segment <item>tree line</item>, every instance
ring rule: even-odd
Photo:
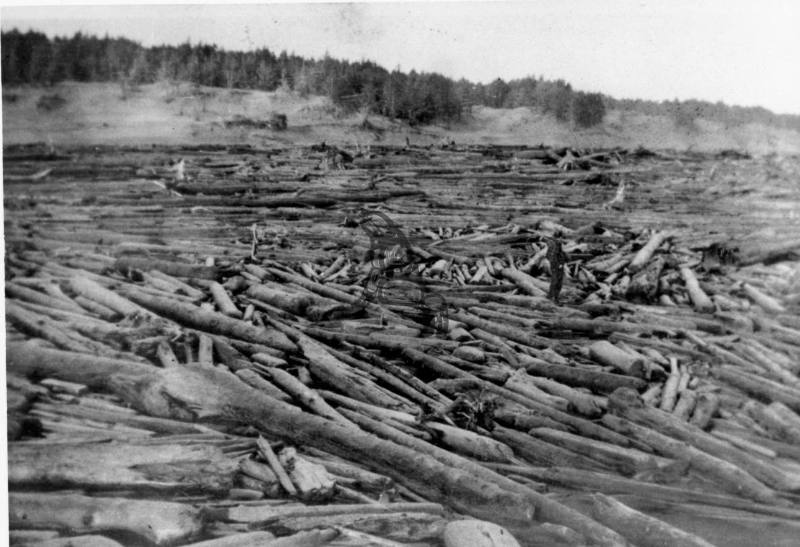
[[[100,37],[78,33],[70,37],[49,38],[41,32],[14,29],[1,34],[2,80],[5,85],[52,85],[63,80],[119,82],[139,84],[161,81],[186,81],[205,86],[273,91],[281,87],[306,95],[327,95],[336,104],[348,110],[379,114],[413,124],[458,120],[473,104],[501,108],[531,107],[579,127],[591,127],[602,122],[608,108],[651,114],[671,115],[677,121],[702,117],[735,124],[757,121],[800,129],[800,116],[778,116],[763,108],[729,107],[720,103],[693,101],[683,103],[619,100],[599,94],[576,91],[565,81],[531,77],[505,81],[499,78],[488,84],[475,83],[462,79],[457,81],[435,73],[391,71],[369,61],[353,62],[331,58],[309,59],[283,51],[278,55],[265,48],[245,52],[229,51],[207,44],[145,47],[125,38]]]

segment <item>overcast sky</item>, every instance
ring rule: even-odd
[[[487,82],[497,77],[509,79],[530,75],[567,79],[577,89],[602,92],[622,98],[722,100],[730,104],[765,106],[779,113],[800,113],[800,0],[739,1],[631,0],[557,0],[550,2],[421,2],[311,3],[230,5],[158,3],[133,7],[119,4],[22,7],[4,0],[0,16],[3,28],[37,29],[51,35],[70,35],[77,31],[127,37],[147,45],[205,42],[236,50],[266,47],[275,51],[288,50],[304,56],[320,57],[326,53],[338,58],[373,60],[388,68],[439,72],[451,77]]]

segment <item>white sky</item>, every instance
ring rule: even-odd
[[[102,5],[12,6],[6,1],[0,13],[2,28],[36,29],[51,35],[70,35],[77,31],[127,37],[147,45],[174,44],[186,41],[212,43],[227,49],[250,49],[264,46],[276,52],[284,50],[319,58],[327,52],[338,58],[373,60],[390,69],[400,65],[402,70],[435,71],[457,78],[488,82],[499,76],[507,80],[528,75],[563,78],[581,90],[602,92],[621,98],[722,100],[729,104],[760,105],[781,113],[800,113],[800,0],[751,1],[623,0],[564,0],[549,2],[402,2],[254,4],[234,5],[155,3],[133,7],[106,2]]]

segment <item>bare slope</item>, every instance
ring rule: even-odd
[[[306,144],[323,141],[355,145],[379,141],[389,144],[403,144],[407,137],[415,144],[436,142],[444,138],[462,143],[489,144],[545,144],[583,147],[612,146],[705,150],[735,148],[758,154],[773,152],[800,153],[800,133],[754,124],[731,127],[699,119],[693,128],[677,128],[671,119],[613,111],[608,114],[603,125],[587,130],[578,130],[529,108],[501,109],[478,107],[461,123],[415,129],[375,116],[370,116],[371,128],[362,128],[363,116],[342,114],[328,99],[321,97],[302,97],[290,92],[268,92],[195,87],[188,84],[152,84],[124,94],[119,85],[98,83],[85,84],[69,82],[47,89],[4,89],[3,114],[3,139],[5,143],[48,142],[55,144],[168,144],[200,142],[266,144],[283,143]],[[288,115],[289,131],[282,132],[238,126],[226,127],[225,122],[240,116],[256,121],[268,119],[272,111]],[[67,100],[63,106],[48,111],[36,106],[42,96],[57,94]]]

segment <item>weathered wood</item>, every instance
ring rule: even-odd
[[[787,406],[780,402],[772,402],[768,408],[783,420],[791,429],[800,430],[800,414],[793,411]]]
[[[78,313],[84,312],[79,307],[77,308],[73,305],[60,299],[54,299],[49,295],[44,293],[13,282],[5,283],[6,298],[10,297],[41,305]]]
[[[292,483],[296,488],[301,499],[319,501],[328,499],[335,494],[335,482],[322,465],[310,462],[299,456],[293,447],[286,447],[278,454],[278,458],[283,468],[287,470]]]
[[[418,503],[400,502],[381,504],[343,504],[307,505],[300,503],[289,503],[278,505],[269,504],[237,505],[225,508],[212,509],[222,520],[247,523],[251,525],[265,525],[273,523],[279,523],[284,520],[306,517],[314,517],[355,514],[365,515],[410,512],[442,514],[444,509],[441,505],[434,503]]]
[[[715,305],[705,292],[702,289],[693,271],[687,267],[682,267],[680,271],[684,281],[686,289],[689,295],[694,307],[697,311],[710,313],[715,310]]]
[[[667,545],[679,547],[714,547],[710,543],[697,536],[679,529],[665,522],[635,510],[611,497],[596,493],[592,498],[594,503],[592,513],[593,517],[619,532],[635,544],[644,547],[659,547]]]
[[[39,420],[46,437],[39,444],[74,444],[79,439],[127,439],[137,444],[156,434],[205,430],[208,445],[218,446],[221,431],[252,434],[254,429],[327,459],[332,453],[403,481],[382,493],[380,486],[363,493],[355,480],[339,476],[337,497],[371,505],[396,495],[417,500],[454,501],[453,509],[506,523],[522,544],[594,544],[563,524],[532,524],[525,512],[536,506],[529,492],[560,487],[547,496],[586,511],[587,499],[518,466],[504,479],[453,452],[472,453],[452,440],[477,423],[477,437],[494,422],[513,429],[554,457],[560,447],[589,459],[586,465],[640,473],[643,479],[692,485],[704,479],[712,490],[753,485],[723,464],[726,458],[743,458],[736,467],[749,471],[750,459],[761,459],[749,475],[757,479],[778,470],[783,477],[796,474],[797,447],[791,444],[796,407],[787,417],[772,406],[796,394],[800,325],[789,313],[765,312],[750,300],[745,282],[790,311],[800,300],[790,269],[783,264],[740,269],[703,260],[700,286],[722,312],[701,317],[685,290],[678,263],[694,269],[703,250],[721,234],[734,238],[770,222],[774,229],[735,242],[749,256],[769,238],[783,244],[798,237],[775,213],[767,210],[762,188],[747,203],[754,216],[737,207],[723,227],[706,208],[731,207],[724,184],[706,193],[707,176],[694,176],[702,158],[694,153],[638,160],[638,153],[618,151],[601,156],[577,150],[541,150],[543,156],[564,167],[590,169],[576,176],[536,162],[507,160],[522,148],[448,145],[447,149],[375,146],[362,152],[368,162],[383,163],[380,174],[351,168],[346,173],[315,169],[324,154],[305,148],[169,147],[170,154],[189,154],[187,164],[196,183],[211,194],[197,199],[164,199],[162,189],[121,176],[155,160],[152,150],[126,149],[98,160],[98,150],[77,151],[75,161],[61,161],[47,180],[38,180],[35,208],[19,183],[6,196],[9,285],[44,294],[70,310],[13,297],[15,305],[58,328],[84,355],[111,359],[101,362],[71,359],[68,366],[48,368],[52,353],[23,365],[32,379],[59,378],[84,386],[67,393],[52,382],[35,404],[10,387],[13,423]],[[425,317],[410,305],[358,304],[366,269],[389,265],[363,258],[365,235],[355,226],[344,201],[377,183],[391,192],[405,186],[424,192],[410,199],[399,197],[379,207],[414,232],[408,267],[385,273],[388,278],[409,274],[422,291],[438,292],[458,318],[450,315],[448,332],[427,337]],[[275,328],[270,320],[313,336],[324,351],[278,348],[141,311],[125,317],[69,290],[71,277],[88,279],[132,303],[131,293],[195,307],[209,303],[213,281],[221,285],[252,327]],[[604,412],[605,397],[617,387],[647,390],[648,406],[665,404],[683,425],[688,414],[698,423],[714,423],[699,445],[669,453],[654,450],[642,435],[615,431],[616,423],[588,421]],[[700,516],[731,524],[726,529],[766,528],[772,521],[748,514],[743,504],[734,513],[702,502],[661,500],[668,492],[642,489],[618,501],[705,536],[712,527]],[[355,441],[335,424],[269,398],[288,398],[261,375],[264,368],[277,367],[360,418]],[[398,535],[416,522],[429,534],[437,517],[296,517],[280,533],[318,526],[351,526],[384,537],[362,541],[441,541],[437,536]],[[534,286],[546,291],[548,237],[561,230],[573,284],[567,287],[569,301],[582,304],[559,306],[528,294],[500,272],[506,269],[525,271]],[[190,278],[192,285],[153,270],[136,270],[126,282],[113,270],[114,255],[218,266],[215,279]],[[613,160],[640,162],[653,171],[624,175],[638,190],[627,196],[625,218],[596,206],[609,198],[604,164]],[[608,341],[644,362],[649,383],[587,360],[587,348],[598,340]],[[242,472],[215,506],[282,494],[270,491],[268,483]],[[312,303],[295,313],[246,294],[248,287],[261,285],[307,297]],[[663,242],[641,266],[627,267],[649,235],[643,227],[693,227],[675,232],[673,248]],[[213,187],[240,186],[257,177],[256,192],[292,187],[298,196],[216,196]],[[714,170],[756,181],[761,160],[722,162]],[[160,342],[167,341],[185,366],[155,367]],[[502,387],[514,369],[527,371],[528,395]],[[246,523],[210,522],[206,532],[216,536],[247,529]],[[408,446],[396,456],[372,441],[379,430],[394,445]],[[253,455],[247,442],[224,446],[231,459]],[[8,324],[11,345],[34,334]],[[671,380],[661,368],[669,364],[665,357],[678,357],[680,366]],[[589,490],[613,494],[605,483],[584,477]],[[203,503],[211,494],[197,490],[184,496],[187,503]],[[431,367],[402,353],[409,347],[430,358]],[[717,453],[722,462],[702,460],[692,449]],[[736,372],[738,384],[713,375],[719,370]],[[772,193],[790,189],[781,178],[771,179]],[[644,424],[651,431],[675,438],[667,427]],[[724,498],[763,507],[751,501],[752,493]],[[450,421],[465,425],[458,429],[426,425]],[[10,166],[17,173],[37,171],[35,165]],[[138,488],[120,486],[120,495],[139,495]],[[124,404],[163,418],[123,411]],[[794,495],[777,493],[778,502],[794,503]],[[120,367],[118,361],[138,362],[144,369]],[[775,519],[770,540],[786,527]],[[631,305],[639,297],[658,306]],[[92,173],[91,186],[77,176]],[[9,367],[23,363],[10,354]]]
[[[583,469],[600,470],[605,470],[606,466],[602,463],[590,458],[533,436],[500,426],[496,426],[492,432],[493,437],[510,446],[518,455],[535,464],[555,465],[560,463]]]
[[[605,341],[597,341],[589,347],[589,355],[601,364],[613,367],[635,377],[643,378],[645,373],[645,363],[643,359],[634,356],[618,348],[609,342]]]
[[[779,402],[795,410],[800,411],[800,389],[788,386],[727,366],[722,366],[711,369],[712,376],[754,395],[770,401]]]
[[[599,492],[609,495],[632,495],[648,499],[656,499],[666,502],[683,505],[692,503],[751,511],[756,513],[790,519],[800,518],[800,509],[755,503],[751,500],[736,496],[709,492],[705,490],[660,484],[632,478],[622,477],[616,474],[557,466],[540,467],[487,463],[486,466],[505,473],[512,473],[548,484],[592,493]]]
[[[697,401],[690,423],[701,429],[706,429],[711,420],[718,410],[720,403],[719,399],[715,394],[704,391],[698,395]]]
[[[186,295],[193,299],[200,300],[206,297],[206,294],[202,291],[177,278],[157,269],[153,270],[149,270],[146,274],[153,278],[166,282],[169,285],[175,288],[178,293]]]
[[[412,447],[424,454],[428,454],[434,457],[439,461],[449,466],[455,466],[474,477],[487,478],[491,483],[516,491],[528,491],[524,487],[472,462],[398,431],[386,426],[378,421],[362,416],[358,422],[360,426],[365,427],[388,439]],[[567,515],[557,516],[562,512],[560,508],[537,504],[540,519],[555,522],[563,517],[567,520],[572,520],[572,516]],[[585,530],[585,526],[579,520],[568,526],[580,531]],[[407,482],[409,477],[395,477],[401,482]],[[484,511],[478,511],[473,513],[480,515]],[[587,538],[595,533],[587,533]],[[495,514],[491,510],[489,514]]]
[[[124,426],[141,430],[145,430],[160,434],[172,435],[210,433],[210,431],[206,426],[169,419],[141,415],[129,408],[115,405],[90,398],[80,398],[77,404],[69,404],[57,405],[37,402],[34,409],[47,411],[60,416],[71,416],[108,424],[115,427]]]
[[[304,406],[320,416],[336,421],[345,425],[352,425],[348,420],[331,407],[313,390],[307,387],[287,372],[276,368],[264,369],[264,373],[276,384],[283,389]]]
[[[437,408],[441,407],[440,400],[447,399],[439,393],[436,399],[425,394],[429,392],[438,393],[430,387],[417,379],[407,371],[390,363],[384,362],[385,367],[374,366],[371,362],[381,362],[381,358],[373,354],[355,348],[351,349],[353,353],[367,358],[370,362],[363,361],[343,352],[338,351],[327,347],[328,352],[338,359],[373,376],[378,380],[390,386],[400,394],[419,404]],[[425,386],[424,391],[416,386]],[[411,383],[409,379],[418,380]],[[387,371],[391,369],[394,373]]]
[[[275,539],[274,534],[266,531],[256,531],[254,532],[248,532],[240,533],[193,543],[185,545],[188,547],[250,547],[254,545],[262,545],[266,546],[270,544],[270,541]]]
[[[541,284],[536,279],[520,270],[509,268],[505,268],[501,270],[502,275],[512,281],[522,290],[526,293],[533,296],[544,296],[548,293],[540,286]]]
[[[387,398],[387,396],[372,380],[336,358],[326,349],[325,345],[317,341],[296,329],[276,322],[271,323],[291,336],[305,356],[310,360],[309,368],[312,373],[326,383],[344,392],[366,401],[387,406],[398,406],[397,402]]]
[[[677,394],[681,376],[676,358],[670,357],[670,363],[671,371],[669,376],[664,385],[659,406],[660,409],[667,412],[671,412],[675,406]]]
[[[146,315],[150,315],[146,310],[112,291],[107,289],[91,279],[79,277],[72,277],[69,282],[72,289],[77,293],[106,307],[111,309],[124,316],[140,313]]]
[[[509,375],[507,380],[503,385],[505,388],[520,394],[525,397],[544,405],[548,405],[562,411],[567,411],[569,405],[568,400],[560,396],[553,396],[540,389],[533,377],[529,376],[524,370],[520,369]]]
[[[235,371],[236,376],[253,388],[262,391],[273,398],[287,402],[291,401],[292,397],[265,379],[252,369],[243,368]]]
[[[279,485],[279,481],[277,476],[269,466],[249,458],[244,458],[239,463],[240,470],[251,478],[258,480],[264,483],[265,487],[270,487],[273,485]]]
[[[649,260],[643,268],[631,277],[631,282],[627,289],[626,294],[627,298],[641,298],[648,301],[656,298],[659,291],[659,279],[665,266],[665,259],[658,255],[655,259]]]
[[[424,423],[426,430],[432,430],[440,435],[438,440],[443,444],[453,449],[457,452],[477,459],[481,461],[488,461],[507,462],[513,460],[514,456],[511,448],[484,435],[443,424],[432,422]]]
[[[232,317],[239,318],[243,317],[242,311],[237,308],[223,286],[215,281],[214,281],[209,284],[209,289],[214,300],[220,312]]]
[[[41,316],[29,311],[18,305],[11,300],[6,300],[6,315],[10,323],[22,332],[47,340],[59,348],[81,352],[88,352],[92,350],[92,347],[75,339],[75,336],[69,336],[63,332],[57,323],[45,317]]]
[[[468,325],[522,344],[537,348],[543,348],[553,346],[552,341],[522,329],[508,325],[482,319],[472,314],[464,312],[456,312],[450,314],[450,318],[464,323]]]
[[[623,388],[613,393],[609,399],[609,410],[615,414],[685,442],[708,454],[737,466],[759,480],[776,489],[790,491],[800,489],[800,474],[787,473],[772,465],[748,454],[683,421],[671,414],[643,405],[634,392]]]
[[[12,544],[36,543],[52,539],[57,539],[59,536],[59,532],[55,530],[9,530],[9,542]]]
[[[223,493],[233,486],[237,463],[224,454],[221,446],[206,439],[185,440],[179,437],[164,437],[147,441],[82,443],[48,443],[32,442],[12,443],[9,449],[9,484],[15,487],[77,487],[95,490],[107,490],[125,488],[143,491],[147,490]]]
[[[168,301],[137,292],[130,292],[129,295],[132,300],[154,312],[184,324],[205,332],[238,338],[248,342],[263,344],[285,351],[293,351],[297,348],[286,336],[276,330],[255,326],[219,313],[205,310],[199,307],[175,301]]]
[[[585,416],[596,416],[601,413],[606,406],[606,402],[605,398],[580,391],[550,379],[537,377],[528,377],[537,386],[555,396],[560,397],[569,402],[570,406],[579,413]]]
[[[662,463],[654,456],[632,448],[625,448],[601,441],[587,439],[574,434],[545,427],[530,429],[529,434],[556,445],[593,459],[610,469],[614,469],[627,476],[647,468],[655,467],[657,463]]]
[[[56,528],[78,534],[117,530],[126,530],[157,545],[166,545],[198,535],[203,530],[199,509],[187,504],[157,501],[113,498],[91,497],[73,494],[11,493],[9,500],[9,526],[19,528]]]
[[[507,530],[490,522],[477,520],[456,520],[447,524],[442,537],[445,547],[519,547],[519,544]]]
[[[776,300],[760,291],[755,287],[745,282],[742,286],[748,298],[767,312],[782,313],[786,312],[786,308]]]
[[[534,411],[526,411],[522,412],[507,410],[502,408],[494,411],[493,419],[515,429],[524,430],[526,431],[538,427],[547,427],[558,430],[567,431],[571,430],[568,426]]]
[[[745,471],[729,462],[708,454],[684,442],[676,440],[668,436],[621,418],[607,414],[602,418],[602,422],[616,431],[633,437],[647,444],[664,456],[686,460],[694,467],[716,481],[727,490],[763,503],[780,504],[775,492],[753,477]]]
[[[200,334],[198,337],[198,349],[197,354],[198,358],[198,362],[204,365],[211,366],[213,365],[213,342],[212,338],[205,334]]]
[[[73,299],[82,308],[87,311],[88,311],[106,321],[114,321],[118,320],[120,316],[119,313],[111,309],[83,296],[77,296]]]
[[[407,347],[436,348],[451,350],[458,346],[458,343],[437,338],[422,338],[393,334],[383,334],[379,332],[374,332],[369,335],[364,335],[345,332],[338,332],[312,327],[305,327],[304,332],[310,336],[327,342],[338,343],[346,342],[367,348],[394,351],[401,351]]]
[[[322,547],[328,544],[339,535],[339,530],[332,528],[323,529],[299,532],[295,534],[279,538],[258,540],[258,543],[253,543],[252,539],[248,538],[249,543],[234,542],[230,543],[211,544],[211,547],[237,547],[241,545],[257,545],[265,547]],[[202,547],[209,547],[201,543]]]
[[[680,397],[674,408],[673,413],[676,417],[684,421],[688,420],[694,409],[696,403],[697,397],[695,392],[687,389],[680,393]]]
[[[318,390],[319,394],[327,400],[343,407],[339,410],[347,416],[352,415],[352,412],[345,412],[345,409],[367,415],[376,419],[383,420],[388,424],[407,433],[427,440],[431,440],[431,435],[418,430],[415,426],[417,421],[414,415],[410,413],[383,407],[361,401],[326,390]]]
[[[155,259],[128,256],[118,258],[114,264],[115,269],[121,273],[126,274],[132,270],[137,270],[145,272],[155,270],[167,275],[175,277],[193,278],[215,280],[219,274],[217,267],[210,267],[203,265],[181,263]]]
[[[413,322],[375,303],[364,303],[363,299],[358,296],[352,295],[329,286],[321,284],[299,275],[276,268],[268,268],[268,272],[272,275],[282,280],[296,284],[315,293],[323,296],[349,305],[354,306],[354,311],[363,309],[375,313],[381,313],[399,322],[408,326],[420,326]]]
[[[620,387],[627,387],[638,390],[643,390],[647,385],[645,380],[624,375],[615,374],[574,366],[561,365],[545,362],[520,353],[519,358],[520,364],[524,366],[529,373],[549,378],[571,386],[592,388],[594,390],[609,393]]]
[[[672,238],[674,234],[668,231],[660,231],[652,234],[652,235],[646,244],[641,248],[630,262],[628,266],[628,269],[634,272],[639,270],[645,266],[651,258],[655,251],[666,241]]]
[[[270,444],[263,437],[259,437],[257,444],[261,457],[265,459],[276,476],[281,485],[287,493],[293,497],[297,495],[297,491],[294,485],[278,457],[273,450]]]
[[[475,378],[460,378],[452,381],[460,390],[473,389],[484,389],[519,404],[528,409],[564,425],[589,437],[628,447],[629,442],[626,437],[584,418],[578,417],[532,400],[509,390]]]
[[[425,544],[438,541],[447,522],[444,516],[431,513],[417,512],[362,514],[341,514],[337,515],[300,517],[282,520],[280,525],[292,530],[304,530],[322,527],[334,527],[339,533],[335,542],[357,545],[368,545],[372,547],[401,547],[405,545],[418,543]],[[341,493],[347,491],[359,496],[358,492],[341,489]],[[364,503],[375,504],[374,499],[370,502],[364,499]]]
[[[77,545],[84,547],[124,547],[121,543],[102,535],[97,535],[85,534],[75,536],[52,538],[44,541],[38,542],[25,543],[24,545],[35,545],[35,547],[74,547]]]
[[[303,315],[306,309],[311,303],[311,297],[307,293],[303,293],[288,286],[252,285],[246,291],[247,295],[252,298],[266,302],[281,309],[285,310],[297,315]]]

